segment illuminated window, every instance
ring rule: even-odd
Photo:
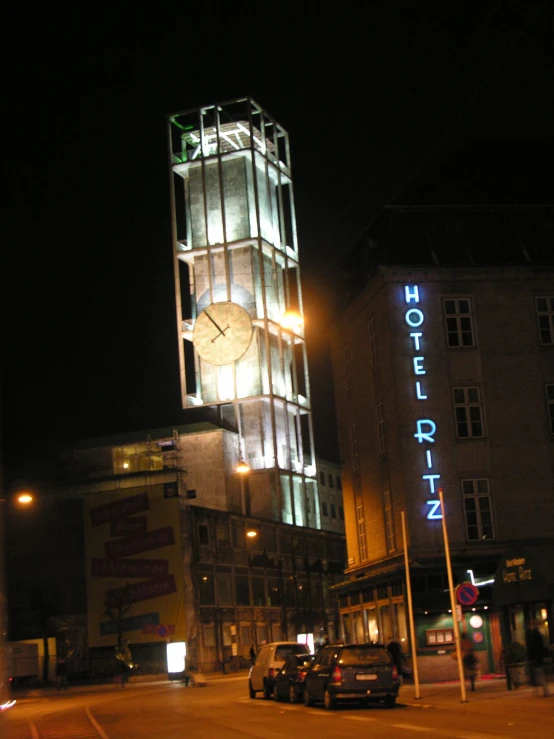
[[[539,333],[539,340],[542,345],[550,345],[554,344],[554,295],[547,297],[538,297],[535,299]]]
[[[470,298],[462,298],[456,299],[450,298],[444,300],[444,312],[446,325],[447,341],[448,348],[457,348],[472,347],[475,345],[471,304]]]
[[[357,524],[359,549],[360,561],[362,562],[368,560],[367,551],[367,545],[366,532],[363,503],[359,502],[356,507]]]
[[[388,553],[396,551],[396,543],[394,523],[391,494],[389,489],[383,495],[384,510],[385,516],[385,523],[387,542]]]
[[[426,631],[426,641],[427,645],[431,646],[439,644],[454,644],[454,633],[452,629],[434,629]]]
[[[554,385],[550,384],[546,386],[546,392],[547,404],[548,418],[550,434],[554,435]]]
[[[383,404],[379,403],[376,407],[377,429],[378,433],[379,453],[382,454],[386,452],[386,447],[385,424],[384,417]]]
[[[356,424],[352,424],[350,427],[350,440],[352,463],[352,467],[353,471],[359,471],[359,457],[357,435],[357,431]]]
[[[352,372],[352,368],[351,364],[350,353],[348,345],[345,345],[344,350],[345,375],[346,385],[346,390],[351,391],[353,387]]]
[[[371,368],[374,369],[377,367],[378,362],[377,353],[376,336],[375,325],[375,321],[372,316],[368,321],[368,332],[369,340],[370,356]]]
[[[480,438],[484,436],[482,412],[479,389],[476,387],[463,387],[461,388],[453,388],[453,395],[457,437],[462,439],[465,438]]]
[[[466,533],[468,541],[477,541],[494,539],[494,533],[492,515],[492,506],[489,485],[489,481],[486,477],[476,479],[466,479],[461,481],[466,525]]]

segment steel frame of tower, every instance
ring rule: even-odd
[[[288,133],[249,97],[168,115],[168,131],[177,323],[182,401],[183,409],[200,405],[215,406],[239,433],[239,455],[247,460],[253,472],[271,469],[275,493],[271,518],[320,529],[309,381],[303,323],[291,329],[281,326],[282,315],[291,310],[303,314]],[[213,367],[192,351],[192,331],[197,315],[208,305],[221,300],[240,303],[250,314],[254,327],[254,337],[246,354],[231,366]],[[190,296],[184,300],[180,265],[187,264]]]

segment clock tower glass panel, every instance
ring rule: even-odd
[[[287,132],[249,97],[168,116],[176,297],[182,402],[185,409],[206,406],[216,408],[223,423],[237,431],[237,456],[249,464],[249,513],[302,526],[320,527],[309,389],[289,143]],[[291,324],[283,320],[292,314],[298,319]]]

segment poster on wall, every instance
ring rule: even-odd
[[[184,595],[178,499],[164,497],[164,485],[143,487],[86,496],[84,503],[89,643],[91,647],[116,646],[120,634],[131,643],[183,641],[185,637]]]

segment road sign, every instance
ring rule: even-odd
[[[457,586],[456,591],[456,597],[459,603],[463,606],[470,606],[476,603],[479,596],[479,592],[476,586],[471,583],[466,582]]]

